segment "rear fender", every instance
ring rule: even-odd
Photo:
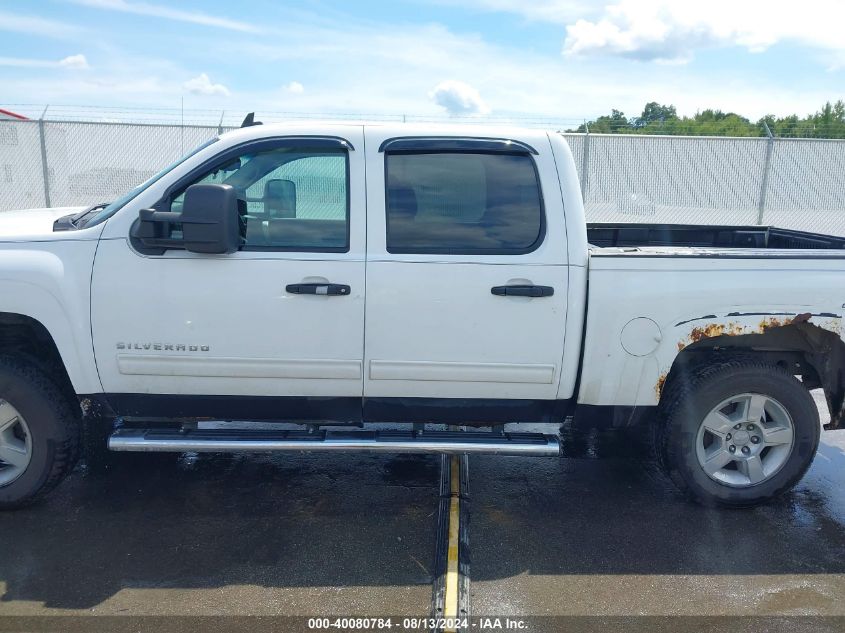
[[[665,385],[678,365],[679,357],[693,352],[720,351],[738,351],[766,353],[776,358],[779,352],[798,353],[815,373],[826,397],[831,417],[828,428],[838,428],[845,413],[845,346],[842,339],[842,315],[832,312],[810,312],[795,310],[776,309],[715,314],[679,320],[664,329],[663,339],[657,353],[657,375],[653,377],[651,393],[639,393],[643,404],[658,405]]]

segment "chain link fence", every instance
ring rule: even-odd
[[[196,146],[226,129],[215,126],[193,126],[91,122],[33,121],[0,121],[0,210],[87,205],[113,200],[142,182]]]
[[[577,134],[563,134],[572,149],[582,186],[588,221],[657,222],[705,224],[762,224],[845,236],[845,141],[800,139]],[[73,121],[34,121],[0,120],[0,210],[86,205],[113,200],[204,141],[231,128],[221,125],[186,125]]]

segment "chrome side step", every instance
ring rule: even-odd
[[[189,430],[148,429],[119,429],[110,436],[107,447],[113,451],[150,452],[224,452],[336,451],[347,452],[427,453],[450,454],[479,453],[530,456],[556,456],[561,453],[558,437],[537,433],[514,433],[496,434],[484,432],[424,431],[381,430],[377,431],[321,431],[315,432],[284,430],[195,429]]]

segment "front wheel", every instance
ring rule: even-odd
[[[820,434],[820,424],[817,407],[808,391],[796,378],[780,367],[748,359],[740,359],[707,366],[675,377],[662,402],[662,458],[668,474],[679,487],[703,503],[738,507],[754,505],[768,501],[794,486],[809,468],[817,450]]]
[[[0,510],[16,508],[30,504],[54,488],[72,468],[76,460],[79,442],[79,415],[72,403],[50,376],[32,364],[7,356],[0,356]]]

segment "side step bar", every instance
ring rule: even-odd
[[[528,456],[556,456],[560,454],[560,445],[557,437],[538,433],[505,433],[437,431],[335,431],[259,430],[213,429],[170,430],[166,429],[119,429],[110,436],[107,447],[113,451],[152,452],[223,452],[336,451],[354,452],[421,453],[455,454],[476,453]]]

